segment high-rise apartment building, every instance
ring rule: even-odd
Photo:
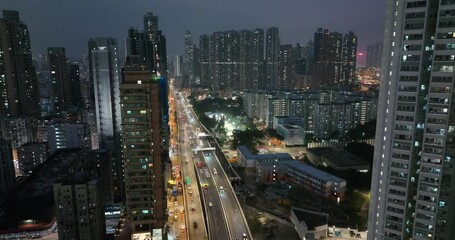
[[[144,31],[142,31],[132,28],[128,30],[128,37],[125,41],[125,53],[127,57],[134,56],[138,56],[141,62],[148,65],[154,71],[158,71],[161,75],[165,76],[167,73],[167,64],[166,39],[161,30],[159,30],[158,21],[158,16],[152,15],[154,14],[150,12],[143,16]]]
[[[138,64],[128,63],[121,73],[123,81],[120,88],[123,149],[126,202],[126,211],[133,233],[151,233],[156,236],[164,234],[165,211],[166,207],[164,173],[164,164],[168,159],[167,144],[163,144],[166,139],[167,126],[165,126],[167,115],[167,92],[165,79],[152,73],[148,66]]]
[[[344,35],[343,40],[342,46],[341,73],[340,79],[339,81],[340,85],[349,85],[353,84],[355,76],[356,65],[357,47],[357,36],[351,31]]]
[[[138,56],[141,60],[141,61],[145,62],[145,55],[146,57],[145,48],[145,37],[143,32],[138,30],[139,29],[132,28],[128,29],[128,36],[125,40],[125,55],[126,57],[131,56]]]
[[[71,90],[71,105],[74,107],[81,108],[85,105],[83,105],[81,90],[81,84],[80,69],[78,64],[69,64],[69,74]]]
[[[194,57],[194,48],[192,35],[190,31],[186,31],[185,33],[184,40],[184,47],[183,66],[183,72],[184,82],[188,82],[188,86],[192,86],[193,82],[194,74],[194,68],[193,70],[194,64],[193,65]]]
[[[368,239],[412,239],[416,240],[427,239],[448,240],[455,239],[455,177],[454,159],[455,155],[454,129],[455,124],[453,100],[455,49],[453,14],[455,10],[455,2],[446,0],[436,1],[431,0],[407,1],[388,0],[386,10],[381,76],[374,157],[368,227]]]
[[[253,64],[252,76],[247,78],[251,80],[247,84],[246,89],[255,90],[264,89],[263,83],[266,75],[265,71],[264,60],[264,29],[257,29],[253,30],[252,54],[253,54],[252,60]]]
[[[280,45],[279,31],[277,27],[271,27],[267,28],[266,35],[266,39],[265,46],[266,44],[265,53],[266,75],[265,84],[264,89],[278,89],[279,85],[278,76],[278,63],[280,51]]]
[[[279,79],[279,84],[277,87],[278,89],[287,90],[291,90],[294,88],[293,83],[295,68],[294,48],[291,44],[287,44],[285,45],[281,45],[280,49],[280,53],[278,69],[279,73],[278,75]]]
[[[76,172],[72,176],[68,177],[62,181],[54,183],[53,188],[59,240],[101,240],[106,239],[105,219],[101,191],[104,186],[101,186],[99,182],[93,178],[86,172]]]
[[[201,71],[200,74],[200,85],[208,87],[210,84],[209,77],[210,79],[210,58],[209,60],[210,52],[210,43],[209,36],[204,34],[200,35],[199,44],[199,63]]]
[[[18,11],[3,10],[3,18],[0,18],[0,110],[0,116],[21,117],[38,117],[40,116],[38,83],[35,70],[32,61],[31,47],[28,28],[26,24],[20,20]]]
[[[382,43],[375,43],[377,44],[368,45],[367,48],[367,52],[366,67],[368,67],[372,68],[372,67],[376,68],[380,68],[382,52]]]
[[[112,38],[97,38],[89,41],[89,53],[91,66],[90,67],[94,91],[97,131],[99,139],[100,148],[112,150],[120,148],[120,134],[121,130],[120,109],[119,87],[120,83],[120,71],[117,40]]]
[[[65,110],[71,106],[72,99],[71,80],[69,74],[69,64],[65,52],[65,48],[61,47],[49,47],[48,50],[48,57],[50,73],[52,89],[52,99],[54,107],[54,113],[59,113],[63,110]]]
[[[268,73],[266,69],[267,64],[264,60],[265,45],[264,44],[264,29],[244,30],[237,31],[229,31],[215,32],[210,35],[200,35],[198,61],[200,74],[199,76],[201,85],[217,90],[240,90],[238,91],[250,90],[267,89],[266,77]],[[280,48],[279,43],[278,28],[270,28],[269,35],[269,69],[270,73],[275,73],[268,80],[273,82],[272,78],[278,82],[278,60]],[[279,83],[274,84],[279,86]]]
[[[314,87],[340,85],[348,85],[352,83],[355,75],[356,58],[357,50],[357,36],[352,31],[344,35],[337,32],[330,32],[326,29],[319,28],[315,33],[314,38],[314,77],[313,81],[310,85]]]

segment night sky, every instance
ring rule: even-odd
[[[128,27],[143,29],[142,17],[148,10],[159,16],[159,26],[167,38],[168,54],[183,53],[183,39],[185,30],[190,30],[193,34],[193,40],[198,46],[199,34],[209,34],[216,31],[262,28],[273,26],[279,27],[282,44],[299,42],[304,43],[313,38],[314,32],[320,27],[343,33],[352,30],[359,36],[359,52],[365,52],[367,45],[382,41],[385,4],[385,0],[223,0],[76,0],[72,1],[62,0],[0,0],[0,9],[18,10],[21,18],[28,26],[31,36],[33,55],[46,52],[47,46],[61,46],[66,48],[67,55],[71,57],[77,57],[87,53],[87,40],[92,37],[113,37],[118,39],[123,50],[123,40],[126,36]]]

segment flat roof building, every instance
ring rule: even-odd
[[[306,154],[309,161],[313,164],[319,166],[330,167],[336,170],[356,170],[360,172],[368,172],[371,166],[364,160],[348,152],[344,151],[336,150],[332,148],[328,147],[319,147],[317,148],[308,148]]]
[[[290,161],[286,162],[288,179],[289,182],[303,187],[307,190],[316,194],[327,198],[332,197],[338,198],[338,197],[342,198],[346,189],[346,180],[340,178],[330,174],[306,164],[302,163],[298,161]]]
[[[20,237],[23,232],[46,232],[51,230],[55,224],[56,218],[54,202],[53,184],[72,172],[77,170],[80,165],[80,149],[63,149],[58,151],[37,167],[30,176],[16,186],[7,197],[5,205],[6,211],[7,224],[0,227],[0,238],[7,238]]]
[[[318,239],[322,239],[327,237],[328,227],[328,220],[329,216],[327,213],[323,213],[299,208],[291,207],[291,214],[290,219],[293,224],[295,229],[299,235],[300,239],[313,240]]]

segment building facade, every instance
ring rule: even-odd
[[[7,117],[40,117],[38,82],[35,70],[33,65],[29,32],[26,24],[20,20],[18,11],[3,10],[3,18],[0,19],[0,61],[2,64],[0,68],[0,116]]]
[[[47,132],[47,139],[49,147],[49,154],[51,155],[60,149],[74,148],[91,149],[91,145],[90,134],[89,128],[87,124],[69,123],[53,123],[46,126]]]
[[[377,44],[368,45],[367,48],[367,54],[366,67],[375,68],[380,68],[382,53],[382,43],[375,43]]]
[[[378,120],[377,124],[368,225],[368,239],[435,239],[442,240],[455,239],[455,231],[454,176],[454,123],[453,95],[455,54],[453,33],[455,29],[452,18],[455,7],[454,1],[403,1],[387,0],[381,71],[381,84],[379,93]]]
[[[28,175],[32,173],[34,168],[45,161],[49,155],[49,151],[47,142],[29,142],[19,147],[17,152],[20,172],[24,175]]]
[[[314,78],[311,86],[314,87],[341,85],[349,85],[354,81],[355,74],[357,47],[357,36],[351,31],[343,36],[343,34],[336,32],[331,32],[327,29],[319,28],[314,35]]]
[[[72,89],[71,81],[69,73],[69,63],[66,56],[65,48],[61,47],[51,47],[47,49],[50,73],[51,83],[51,100],[53,103],[53,114],[60,114],[62,111],[72,107]]]
[[[86,179],[82,172],[77,176],[75,176],[62,182],[54,183],[53,188],[59,239],[66,240],[75,240],[79,239],[90,240],[101,240],[105,239],[105,218],[101,195],[101,190],[102,186],[95,180]]]
[[[11,143],[10,141],[0,140],[0,194],[4,194],[6,193],[14,187],[15,183],[15,174],[12,155],[12,150]]]
[[[165,212],[166,207],[164,175],[164,162],[168,160],[167,152],[162,150],[162,143],[165,139],[162,135],[164,110],[161,94],[167,94],[159,85],[159,78],[147,67],[132,63],[122,70],[123,82],[120,87],[122,128],[123,150],[126,201],[126,210],[127,216],[130,221],[133,234],[140,233],[164,232]]]
[[[89,55],[91,59],[90,71],[92,72],[92,78],[95,101],[96,123],[100,148],[112,150],[114,149],[118,149],[120,145],[120,135],[121,130],[119,89],[120,83],[120,70],[119,61],[117,40],[112,38],[97,38],[89,40]]]

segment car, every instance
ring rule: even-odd
[[[243,240],[247,240],[247,235],[248,234],[244,233],[242,234]]]
[[[195,220],[193,223],[193,227],[196,229],[198,226],[197,222]]]
[[[178,202],[176,201],[174,201],[174,205],[177,206],[178,204]]]
[[[182,225],[181,227],[181,231],[184,232],[186,230],[185,225]]]
[[[212,202],[209,202],[209,206],[212,207],[213,206]]]
[[[193,194],[192,190],[191,192],[190,190],[189,195],[192,196]]]
[[[178,216],[176,215],[174,215],[174,221],[178,221]]]
[[[206,190],[208,188],[208,184],[205,184],[204,187]]]

